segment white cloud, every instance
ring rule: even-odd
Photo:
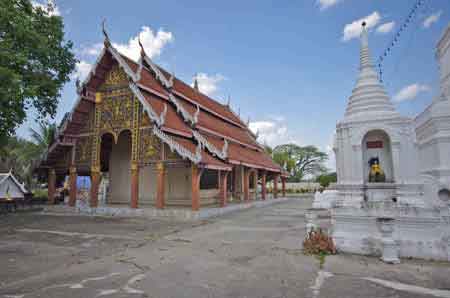
[[[81,55],[96,56],[98,56],[100,53],[103,47],[103,43],[97,43],[90,46],[86,46],[82,47],[80,51],[79,51]]]
[[[209,76],[208,74],[204,73],[198,73],[194,78],[194,80],[197,79],[199,90],[203,93],[207,95],[211,95],[215,93],[218,89],[218,85],[221,81],[226,80],[224,76],[220,74],[217,74]],[[195,86],[192,82],[191,87]]]
[[[364,20],[366,23],[366,28],[368,29],[374,27],[378,24],[381,19],[381,15],[376,11],[373,12],[373,13],[369,15],[354,21],[351,23],[347,24],[344,26],[343,35],[341,40],[345,42],[351,40],[351,39],[359,37],[362,31],[362,24]]]
[[[318,0],[315,2],[319,5],[320,9],[320,10],[324,10],[331,7],[336,5],[337,4],[343,0]]]
[[[399,102],[407,100],[411,100],[413,99],[421,92],[429,91],[430,87],[426,85],[416,83],[407,86],[401,89],[393,98],[394,102]]]
[[[61,14],[58,8],[53,0],[48,0],[47,3],[44,3],[36,1],[31,1],[32,6],[35,8],[40,8],[48,13],[48,15],[53,16],[60,16]]]
[[[442,10],[441,10],[437,12],[433,14],[432,14],[426,18],[423,22],[423,27],[425,28],[429,28],[431,25],[439,20],[442,14]]]
[[[166,44],[171,43],[174,39],[173,34],[164,30],[160,28],[156,34],[153,32],[151,28],[147,26],[143,26],[140,33],[136,36],[130,39],[127,44],[113,43],[114,47],[120,52],[131,59],[138,60],[140,56],[140,47],[138,41],[140,35],[141,42],[145,50],[147,55],[152,58],[160,55],[162,50]]]
[[[166,45],[174,40],[173,34],[164,30],[160,28],[155,34],[151,28],[147,26],[142,26],[140,33],[133,37],[126,43],[113,43],[113,46],[120,52],[126,56],[137,61],[140,56],[139,36],[140,36],[141,42],[145,50],[147,55],[151,58],[159,56]],[[80,51],[79,51],[81,55],[94,56],[98,56],[103,48],[103,43],[96,43],[89,46],[83,46]]]
[[[299,142],[293,138],[292,138],[286,125],[283,121],[256,121],[249,123],[249,127],[252,132],[259,134],[258,141],[263,144],[266,144],[272,147],[282,144],[290,143],[294,143],[299,144]]]
[[[385,23],[377,27],[376,32],[379,33],[383,34],[388,33],[392,31],[395,25],[395,22],[393,21]]]
[[[74,79],[79,78],[81,82],[82,81],[86,78],[90,71],[93,65],[85,61],[81,60],[76,65],[75,73],[72,74],[71,78]]]

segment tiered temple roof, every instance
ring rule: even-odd
[[[105,46],[96,63],[85,82],[78,87],[79,98],[71,112],[63,119],[55,142],[51,145],[42,166],[51,166],[57,162],[74,143],[87,119],[87,113],[95,107],[95,91],[105,79],[105,75],[116,62],[128,76],[130,89],[140,101],[146,113],[154,125],[154,133],[173,150],[183,157],[194,163],[207,168],[230,170],[232,165],[244,165],[285,175],[280,166],[274,162],[257,141],[255,135],[248,127],[229,107],[216,101],[180,80],[153,62],[141,46],[141,58],[136,62],[118,52],[113,46],[105,32]]]

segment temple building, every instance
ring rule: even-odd
[[[383,260],[390,263],[398,263],[400,257],[410,257],[441,260],[450,260],[450,98],[450,24],[437,45],[436,56],[441,74],[439,94],[426,109],[415,118],[411,118],[399,115],[379,80],[371,60],[368,41],[368,33],[363,23],[361,38],[360,66],[356,84],[349,99],[344,117],[337,123],[334,144],[334,150],[336,158],[337,182],[330,190],[316,196],[313,208],[330,208],[332,223],[332,235],[338,250],[360,254],[381,255]]]
[[[70,195],[69,206],[75,206],[77,201],[76,176],[91,176],[89,203],[91,209],[100,205],[137,207],[144,206],[153,206],[161,209],[167,206],[189,207],[196,211],[202,206],[224,206],[231,201],[246,201],[258,198],[265,200],[269,194],[266,188],[268,181],[273,181],[273,196],[278,197],[280,180],[284,191],[286,173],[271,158],[257,141],[257,137],[231,108],[212,99],[199,91],[197,84],[191,87],[157,65],[147,56],[142,46],[140,59],[136,62],[121,54],[115,49],[104,30],[104,47],[93,68],[84,83],[77,85],[78,98],[71,112],[64,117],[55,140],[51,145],[40,167],[48,174],[50,203],[54,201],[55,184],[69,174]]]

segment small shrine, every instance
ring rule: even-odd
[[[397,263],[400,257],[410,257],[441,260],[450,260],[450,118],[450,25],[438,43],[436,56],[441,70],[440,93],[427,108],[414,119],[400,115],[395,109],[378,77],[371,60],[368,39],[368,32],[363,22],[362,27],[359,72],[355,86],[349,99],[344,117],[337,125],[333,148],[336,156],[337,182],[331,189],[316,195],[313,207],[330,209],[331,213],[333,238],[338,250],[353,253],[375,255],[381,255],[383,260],[390,263]]]

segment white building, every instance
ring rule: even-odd
[[[362,254],[381,255],[388,261],[396,262],[398,256],[450,260],[450,190],[450,49],[450,25],[437,46],[437,58],[441,72],[441,93],[428,108],[414,119],[400,115],[396,110],[379,80],[372,64],[369,50],[367,29],[363,28],[361,37],[360,68],[356,84],[349,99],[344,118],[337,124],[334,145],[338,181],[334,190],[327,195],[318,196],[315,206],[328,205],[317,201],[330,200],[333,228],[332,232],[337,248],[343,251]],[[385,178],[383,182],[369,182],[370,167],[369,161],[374,158],[378,159]],[[393,235],[389,234],[393,227]]]
[[[11,171],[7,173],[0,173],[0,198],[1,200],[6,199],[23,199],[28,192],[24,185],[19,182],[14,176]]]

